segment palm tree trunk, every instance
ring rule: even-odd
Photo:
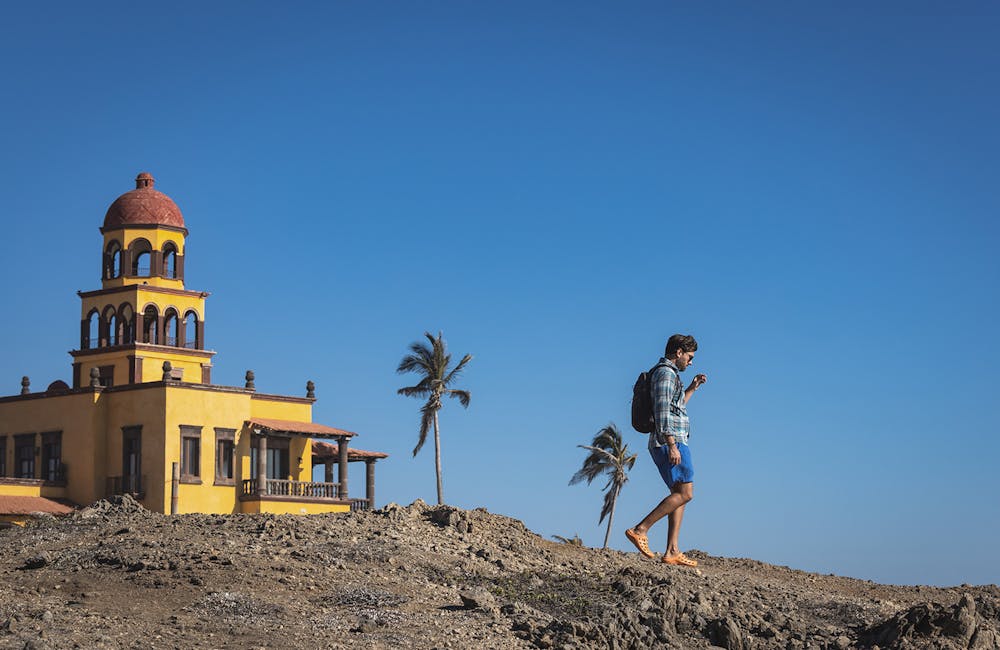
[[[435,454],[438,505],[444,505],[443,496],[442,482],[441,459],[440,439],[439,430],[438,413],[435,409],[433,422],[434,428]]]
[[[620,486],[615,486],[614,498],[612,500],[611,509],[609,515],[609,519],[603,548],[607,549],[609,539],[612,528],[617,498],[620,491]]]

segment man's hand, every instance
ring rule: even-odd
[[[679,465],[681,461],[681,456],[678,447],[675,445],[671,445],[668,449],[668,459],[671,466]]]
[[[707,382],[707,376],[704,374],[699,374],[694,376],[690,385],[689,386],[689,390],[695,390],[699,388],[703,384]]]

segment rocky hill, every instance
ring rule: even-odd
[[[378,511],[322,516],[220,515],[164,516],[148,512],[128,497],[96,504],[64,520],[46,519],[31,527],[0,530],[0,648],[680,648],[1000,648],[1000,590],[996,586],[948,588],[890,586],[691,552],[702,564],[697,570],[667,566],[632,553],[596,550],[542,539],[518,521],[479,509],[390,505]]]

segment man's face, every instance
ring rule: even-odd
[[[675,364],[680,371],[686,370],[693,362],[695,354],[694,352],[688,352],[680,349],[677,354]]]

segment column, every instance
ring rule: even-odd
[[[339,481],[338,498],[342,500],[348,500],[348,437],[340,437],[338,440],[338,477]]]
[[[266,469],[267,465],[267,440],[264,435],[260,435],[258,441],[258,464],[257,487],[257,495],[260,496],[266,494],[266,489],[267,473]]]
[[[375,459],[370,458],[365,460],[366,466],[366,498],[368,502],[370,511],[375,509]]]

